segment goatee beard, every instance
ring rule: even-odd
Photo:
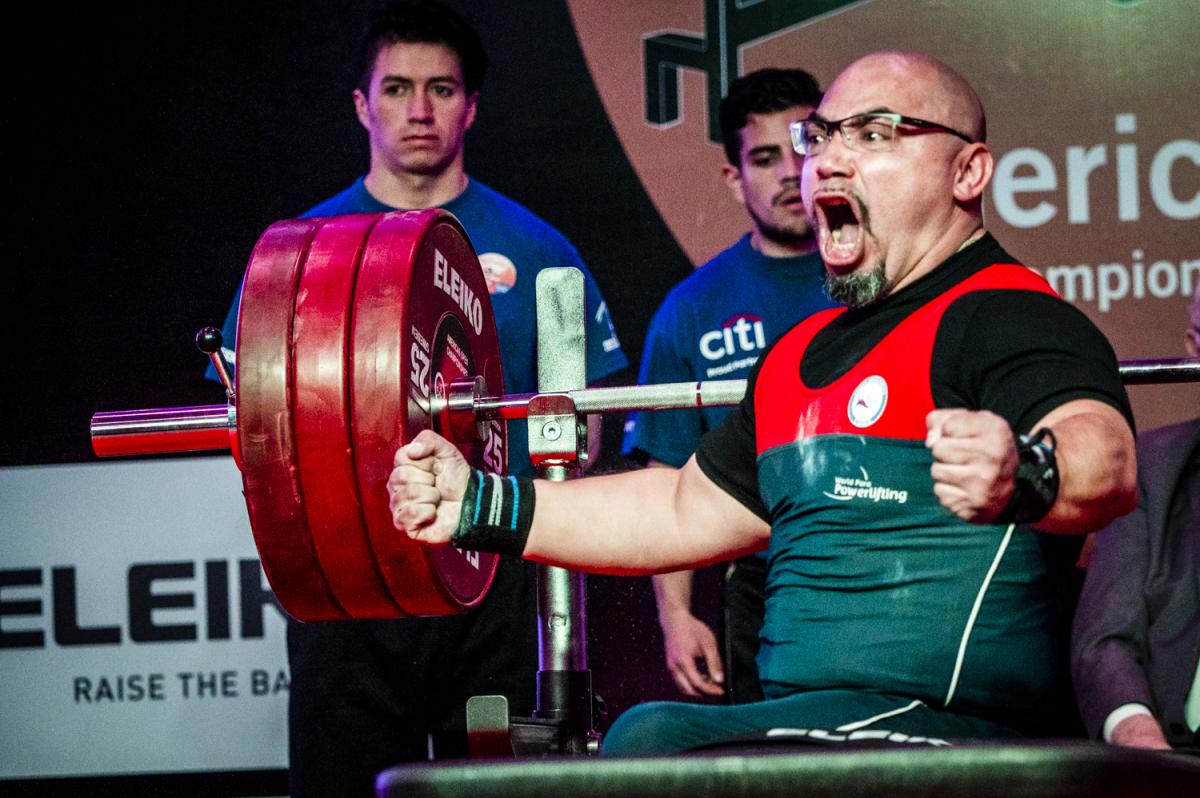
[[[852,308],[862,308],[890,294],[891,286],[886,276],[885,264],[880,262],[870,271],[864,274],[853,273],[842,276],[827,272],[825,282],[825,292],[830,299]]]

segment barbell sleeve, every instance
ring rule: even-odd
[[[227,450],[231,447],[230,435],[237,427],[235,404],[214,405],[103,412],[94,414],[91,421],[90,430],[93,449],[97,455],[103,457],[192,451]]]

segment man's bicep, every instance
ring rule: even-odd
[[[765,523],[770,523],[770,514],[759,492],[752,394],[752,386],[742,401],[717,427],[706,434],[701,441],[694,458],[696,464],[712,483]],[[752,372],[750,386],[754,385],[755,373]]]
[[[1093,399],[1076,399],[1058,406],[1032,425],[1031,430],[1048,428],[1056,435],[1056,447],[1060,470],[1065,469],[1088,471],[1084,466],[1095,467],[1098,458],[1106,468],[1119,470],[1118,478],[1125,491],[1131,493],[1136,490],[1137,473],[1134,436],[1128,421],[1123,414],[1107,403]]]
[[[1133,433],[1125,416],[1109,404],[1093,399],[1075,399],[1060,405],[1049,412],[1031,426],[1031,430],[1047,427],[1053,429],[1057,426],[1086,423],[1091,433],[1117,439],[1133,448]]]
[[[1132,430],[1123,415],[1110,405],[1093,399],[1077,399],[1058,406],[1034,424],[1034,429],[1049,428],[1055,437],[1055,453],[1059,475],[1058,495],[1048,514],[1034,525],[1042,531],[1076,533],[1098,528],[1133,509],[1136,503],[1137,485],[1137,467]]]
[[[769,524],[749,509],[743,503],[714,482],[699,466],[694,455],[681,469],[674,502],[680,529],[713,541],[704,548],[715,553],[712,561],[724,560],[762,550],[768,543],[770,532]]]

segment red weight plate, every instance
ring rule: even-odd
[[[238,440],[244,489],[252,529],[265,572],[279,602],[291,616],[307,621],[349,618],[330,591],[308,531],[296,468],[291,399],[291,341],[297,284],[310,243],[321,221],[298,220],[275,223],[261,236],[252,254],[243,283],[237,339]]]
[[[402,617],[404,613],[393,600],[376,565],[361,512],[350,440],[349,386],[349,334],[355,277],[367,235],[380,217],[374,214],[329,218],[317,232],[308,249],[296,297],[292,339],[293,382],[292,387],[294,433],[300,484],[307,524],[324,575],[339,604],[354,618]]]
[[[352,435],[361,498],[371,544],[391,593],[402,608],[414,615],[438,615],[461,612],[481,601],[493,578],[498,561],[496,555],[461,552],[450,547],[431,549],[413,542],[393,528],[385,487],[396,448],[430,426],[429,392],[465,375],[484,374],[490,394],[504,391],[498,343],[486,284],[478,261],[458,221],[443,210],[388,213],[370,234],[356,282],[353,324]],[[506,464],[507,443],[503,424],[486,425],[486,441],[461,444],[465,456],[476,465],[501,472]]]

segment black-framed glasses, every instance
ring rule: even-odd
[[[928,131],[948,133],[970,143],[975,143],[972,138],[961,132],[942,124],[889,112],[871,112],[856,115],[839,120],[807,119],[791,123],[789,127],[794,149],[805,157],[819,155],[826,148],[835,130],[840,131],[846,146],[854,150],[864,152],[883,152],[893,149],[897,136],[897,130],[900,126]]]

